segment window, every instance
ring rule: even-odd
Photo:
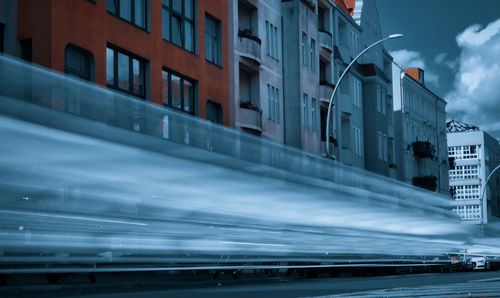
[[[378,84],[377,87],[377,95],[376,93],[377,99],[377,110],[378,112],[382,112],[382,107],[381,92],[381,88]]]
[[[274,122],[279,123],[280,121],[280,115],[279,108],[280,110],[279,101],[279,89],[269,84],[267,84],[267,88],[268,108],[268,119]]]
[[[475,179],[479,179],[479,165],[465,165],[461,166],[455,166],[455,168],[449,170],[449,179],[452,180],[460,180]]]
[[[308,98],[307,94],[304,93],[303,96],[303,114],[302,112],[303,120],[303,125],[304,127],[308,127],[309,126],[308,115]]]
[[[346,149],[350,149],[352,144],[351,143],[351,131],[350,114],[343,112],[341,114],[341,138],[342,148]]]
[[[278,31],[277,27],[272,24],[268,21],[266,21],[266,54],[272,58],[276,60],[280,59],[279,58],[278,53]]]
[[[361,109],[362,109],[362,88],[361,81],[351,75],[350,77],[351,79],[351,87],[353,99],[353,105]]]
[[[205,16],[205,49],[206,59],[211,62],[217,65],[222,66],[222,51],[221,46],[222,42],[221,35],[221,21],[207,14]]]
[[[4,29],[5,25],[1,23],[0,24],[0,53],[3,53],[4,51]]]
[[[385,115],[386,115],[386,92],[385,88],[381,88],[381,102],[382,114]]]
[[[312,71],[316,72],[316,41],[313,39],[311,39],[311,49],[310,47],[311,55],[311,67]]]
[[[302,35],[302,41],[301,45],[302,49],[302,55],[303,65],[307,65],[308,60],[307,53],[307,34],[303,32]]]
[[[175,109],[183,111],[190,114],[194,114],[194,94],[196,82],[181,75],[171,72],[167,70],[162,70],[162,101],[164,106],[168,106]],[[207,120],[208,118],[208,110],[207,112]]]
[[[387,146],[388,144],[387,135],[384,134],[383,137],[383,158],[386,163],[388,160],[388,150]]]
[[[206,119],[215,123],[222,124],[223,124],[223,112],[222,105],[213,101],[209,100],[207,101],[206,112]]]
[[[378,149],[378,159],[381,160],[383,159],[383,145],[382,134],[381,132],[377,132]]]
[[[28,62],[32,62],[32,39],[22,39],[24,40],[20,40],[20,47],[21,59],[22,59]]]
[[[358,51],[359,36],[353,31],[351,31],[351,48],[356,55]]]
[[[116,16],[141,28],[146,29],[146,10],[147,12],[146,0],[107,0],[107,11]]]
[[[314,98],[312,98],[311,103],[311,123],[312,129],[313,131],[317,131],[317,118],[316,103],[316,99]]]
[[[354,154],[357,156],[362,157],[363,155],[363,135],[362,130],[356,127],[353,127],[354,143],[353,150],[354,148]]]
[[[171,42],[180,47],[194,53],[195,29],[194,31],[195,17],[195,13],[196,9],[194,0],[162,0],[162,35],[164,39]]]
[[[136,56],[114,48],[106,47],[106,74],[107,86],[116,89],[144,98],[145,98],[145,63],[143,59]]]
[[[460,215],[462,220],[467,220],[480,219],[481,217],[481,210],[480,205],[466,205],[464,206],[460,206],[454,207],[453,206],[452,211]]]
[[[478,152],[480,147],[480,145],[467,145],[463,146],[452,146],[448,148],[448,153],[449,157],[453,157],[456,159],[475,159],[479,158]]]
[[[78,47],[70,44],[66,46],[65,53],[65,65],[64,69],[65,73],[79,78],[85,80],[89,81],[93,81],[93,76],[94,60],[92,54],[88,51]]]
[[[450,187],[454,190],[454,198],[457,200],[464,200],[479,199],[480,197],[480,189],[479,185],[456,185],[458,186],[454,186]]]

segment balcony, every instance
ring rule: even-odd
[[[423,176],[421,177],[413,177],[412,182],[413,185],[419,187],[423,188],[428,190],[435,191],[437,187],[437,177],[435,176]]]
[[[417,141],[412,143],[412,147],[414,156],[418,158],[429,158],[434,156],[435,152],[435,150],[434,145],[427,141]]]
[[[241,57],[242,56],[248,58],[255,61],[256,63],[260,64],[261,50],[261,40],[256,36],[252,35],[251,31],[247,30],[240,30],[238,33],[238,38],[237,49]]]
[[[335,102],[337,102],[339,107],[340,112],[351,114],[353,113],[353,106],[351,98],[348,94],[345,94],[341,92],[337,92]]]
[[[321,47],[329,51],[330,53],[333,52],[333,48],[332,35],[330,32],[320,30],[319,33],[319,43]]]
[[[320,101],[329,102],[334,88],[334,85],[330,83],[325,81],[321,81],[320,84]]]
[[[246,128],[256,132],[260,134],[262,131],[262,111],[256,106],[248,102],[241,102],[240,105],[239,116],[240,114],[240,125],[242,128]]]

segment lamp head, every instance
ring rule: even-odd
[[[402,37],[405,35],[401,34],[392,34],[387,38],[392,39]]]

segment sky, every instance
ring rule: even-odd
[[[447,118],[478,126],[500,140],[500,0],[376,0],[383,34],[385,36],[396,33],[403,33],[405,37],[385,42],[384,46],[392,55],[395,61],[404,67],[420,67],[424,69],[425,84],[432,91],[447,101]]]

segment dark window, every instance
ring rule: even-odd
[[[206,59],[211,62],[220,66],[222,66],[221,40],[221,21],[207,14],[205,16],[205,49]]]
[[[4,51],[4,29],[5,25],[0,23],[0,53],[3,53]]]
[[[320,108],[321,132],[321,141],[326,142],[326,132],[327,114],[327,109],[323,107]]]
[[[93,81],[93,76],[94,60],[92,54],[88,51],[73,45],[68,45],[65,50],[65,73],[72,75],[81,79],[89,81]]]
[[[195,0],[162,0],[162,35],[164,39],[173,43],[191,52],[194,52],[195,30],[194,31],[196,9],[195,4]]]
[[[106,74],[107,86],[116,89],[127,92],[140,97],[145,98],[145,63],[144,59],[114,48],[107,47],[106,52]]]
[[[146,22],[147,0],[107,0],[107,10],[112,14],[118,17],[136,25],[141,28],[146,29]]]
[[[162,99],[163,105],[171,107],[194,115],[194,94],[196,82],[188,78],[178,74],[171,72],[167,70],[162,70]]]
[[[25,39],[20,41],[21,59],[26,60],[24,61],[32,62],[32,39]]]
[[[223,124],[223,110],[221,104],[209,100],[207,101],[206,112],[206,119],[213,122],[220,124]]]

